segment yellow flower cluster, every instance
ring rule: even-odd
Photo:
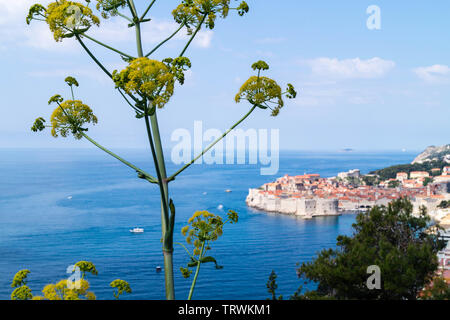
[[[117,289],[117,292],[114,292],[113,294],[116,299],[119,299],[120,295],[124,294],[125,293],[132,293],[132,290],[128,282],[120,279],[116,279],[110,283],[110,286]]]
[[[235,100],[238,104],[242,99],[248,100],[252,104],[261,108],[267,108],[266,102],[275,104],[272,110],[272,116],[278,115],[280,109],[283,107],[284,103],[282,97],[282,91],[280,86],[275,81],[271,79],[266,77],[262,77],[252,76],[242,85],[238,93],[235,98]]]
[[[117,87],[122,89],[129,94],[138,94],[150,100],[154,106],[161,108],[168,103],[174,91],[175,75],[171,72],[171,68],[162,62],[143,57],[132,60],[127,68],[120,72],[114,71],[113,74],[113,79]]]
[[[69,288],[67,284],[67,280],[62,280],[56,284],[52,284],[46,285],[42,291],[45,297],[37,297],[41,300],[45,299],[50,300],[80,300],[82,299],[93,300],[97,299],[94,293],[88,290],[90,287],[88,280],[81,279],[76,281],[73,288]]]
[[[46,10],[46,21],[57,42],[62,40],[63,38],[72,37],[75,31],[81,33],[86,31],[93,25],[99,25],[100,21],[98,17],[93,14],[91,9],[79,3],[65,0],[59,0],[49,4]]]
[[[76,139],[82,139],[82,131],[86,131],[88,130],[81,127],[87,123],[91,123],[96,124],[98,121],[97,117],[94,115],[92,109],[78,100],[66,100],[57,107],[52,114],[50,120],[52,128],[51,133],[54,137],[58,137],[59,134],[63,137],[67,137],[71,132]]]
[[[103,18],[107,19],[112,16],[116,16],[119,8],[123,8],[127,5],[126,0],[97,0],[96,9],[100,11]]]
[[[230,0],[184,0],[172,13],[176,22],[179,23],[185,23],[189,30],[192,25],[197,27],[204,18],[209,29],[213,29],[215,25],[215,21],[218,15],[223,18],[227,18],[230,8]],[[235,8],[241,16],[246,12],[248,12],[248,5],[243,1],[238,8]]]
[[[187,243],[194,245],[194,255],[198,256],[200,253],[200,248],[204,241],[214,241],[218,239],[223,233],[223,225],[224,223],[221,217],[207,211],[197,211],[188,221],[189,225],[181,229],[182,233],[186,238]],[[209,247],[204,249],[209,250]]]

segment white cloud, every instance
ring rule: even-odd
[[[370,79],[383,77],[395,67],[395,63],[392,61],[386,60],[376,57],[371,59],[363,60],[359,58],[341,60],[334,58],[323,57],[305,61],[303,63],[310,67],[314,75],[336,78],[355,79]]]
[[[450,79],[450,67],[449,67],[445,65],[440,65],[436,64],[428,67],[420,67],[413,69],[413,72],[420,78],[425,81],[429,83],[445,83],[449,81]]]

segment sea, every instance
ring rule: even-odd
[[[80,260],[93,261],[99,274],[86,277],[98,299],[114,299],[112,289],[109,285],[114,279],[123,279],[130,283],[133,292],[120,299],[164,299],[164,272],[157,272],[157,266],[163,267],[163,257],[161,252],[160,203],[158,187],[138,178],[134,171],[97,149],[0,149],[0,299],[8,300],[12,291],[10,285],[15,273],[22,269],[29,269],[28,284],[34,295],[40,295],[44,285],[68,278],[67,268]],[[411,152],[339,152],[281,151],[280,156],[280,170],[275,176],[261,176],[259,164],[214,165],[196,164],[185,171],[169,186],[176,208],[175,241],[186,244],[180,231],[195,211],[204,210],[223,215],[231,208],[239,213],[238,224],[224,226],[223,236],[213,244],[210,253],[224,269],[216,269],[213,264],[202,264],[193,299],[227,299],[231,300],[250,299],[264,300],[270,297],[266,285],[271,271],[277,272],[277,293],[287,299],[301,286],[311,289],[315,284],[305,284],[297,275],[298,264],[310,261],[323,249],[335,248],[337,235],[351,235],[356,215],[348,214],[337,217],[321,217],[305,220],[296,217],[257,211],[246,207],[245,200],[249,188],[254,188],[285,174],[296,175],[307,173],[318,173],[325,177],[335,176],[339,172],[357,168],[363,173],[392,165],[412,162],[416,154]],[[174,264],[176,299],[186,299],[192,279],[184,279],[179,270],[189,262],[189,256],[180,245],[175,245]],[[150,151],[125,149],[115,151],[148,172],[153,172]],[[128,230],[136,227],[144,227],[145,233],[135,235]],[[167,162],[168,172],[173,172],[180,166]]]

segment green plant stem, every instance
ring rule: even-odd
[[[121,12],[117,12],[117,14],[121,17],[125,19],[131,23],[134,23],[132,19],[125,15],[120,13]]]
[[[203,241],[199,256],[198,262],[196,270],[191,286],[187,300],[191,300],[195,287],[198,276],[200,270],[201,262],[200,262],[203,257],[203,254],[205,245],[205,241]]]
[[[156,113],[155,111],[150,117],[152,131],[154,139],[157,160],[160,179],[160,184],[162,189],[161,198],[161,210],[163,233],[163,249],[165,269],[166,289],[166,298],[169,300],[175,299],[174,281],[173,272],[173,225],[170,221],[174,222],[175,217],[169,217],[168,202],[169,204],[168,191],[168,184],[163,151],[159,129]]]
[[[185,25],[184,22],[175,32],[166,39],[160,43],[145,56],[146,57],[148,57],[163,45],[168,41],[172,39]]]
[[[200,22],[195,31],[186,45],[183,49],[179,56],[182,57],[195,37],[201,28],[201,27],[207,16],[207,14],[204,14],[201,21]]]
[[[152,183],[158,183],[158,181],[153,177],[152,176],[141,169],[137,167],[132,164],[101,145],[94,140],[86,134],[83,132],[81,132],[82,136],[85,138],[97,147],[126,165],[131,168],[135,170],[135,171],[144,175],[146,180]]]
[[[169,223],[174,221],[174,216],[169,218],[169,208],[168,185],[163,151],[159,129],[156,113],[156,109],[150,116],[150,120],[147,110],[145,110],[145,120],[148,138],[151,146],[151,149],[159,183],[161,200],[161,210],[162,232],[163,245],[162,247],[164,259],[165,284],[166,294],[166,300],[175,300],[175,294],[173,270],[173,223]],[[140,22],[135,19],[135,23],[136,37],[138,56],[143,57]],[[133,0],[130,0],[131,9],[134,15],[136,15]]]
[[[135,25],[136,31],[136,35],[137,45],[138,55],[139,57],[143,57],[143,51],[141,38],[141,34],[140,23],[136,23]]]
[[[138,17],[134,3],[134,1],[132,0],[126,0],[127,3],[131,13],[133,17],[133,22],[137,22],[135,21],[138,20]]]
[[[167,180],[170,181],[174,180],[177,175],[178,175],[194,163],[207,152],[215,145],[224,138],[235,128],[247,118],[256,108],[256,106],[253,106],[247,114],[246,114],[237,122],[231,127],[220,137],[213,142],[197,156],[187,164],[180,169],[168,178]]]
[[[136,58],[132,56],[116,49],[110,46],[105,44],[98,40],[90,36],[85,33],[81,36],[83,36],[100,45],[123,56],[127,57],[131,59],[135,59]]]
[[[149,11],[152,7],[153,5],[156,1],[157,0],[153,0],[149,5],[143,14],[140,19],[140,22],[142,22],[142,21],[145,17]]]
[[[75,34],[75,36],[76,38],[83,48],[94,61],[112,80],[112,75],[103,65],[92,53],[86,46],[80,37],[79,34]]]

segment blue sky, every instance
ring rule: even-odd
[[[170,144],[170,136],[175,129],[184,128],[193,131],[194,120],[203,120],[203,127],[224,130],[247,112],[249,105],[234,103],[234,96],[243,82],[252,75],[251,64],[261,58],[272,66],[267,74],[284,87],[290,81],[299,90],[296,101],[288,100],[278,117],[273,118],[263,109],[254,114],[241,128],[279,128],[281,149],[312,150],[337,150],[346,147],[362,150],[421,150],[427,146],[449,143],[450,61],[450,1],[398,1],[352,0],[341,2],[328,0],[308,1],[286,0],[279,1],[249,0],[250,12],[241,18],[233,11],[226,20],[218,18],[214,31],[204,31],[187,53],[193,65],[184,86],[178,87],[170,103],[159,112],[163,140]],[[55,44],[45,22],[33,21],[31,27],[25,24],[26,9],[36,1],[20,0],[0,0],[0,48],[2,76],[0,85],[2,96],[1,106],[0,147],[89,147],[89,142],[52,138],[48,132],[34,134],[29,129],[35,118],[42,115],[48,118],[52,110],[47,104],[48,98],[57,92],[68,98],[70,93],[63,81],[67,75],[75,76],[82,86],[76,90],[77,97],[91,106],[99,119],[99,124],[89,130],[89,134],[106,146],[115,148],[147,146],[144,123],[134,118],[133,112],[123,101],[108,78],[95,66],[74,40],[70,39]],[[176,28],[170,13],[180,1],[159,0],[150,13],[152,21],[144,26],[144,45],[147,52]],[[88,33],[127,53],[136,54],[133,32],[122,18],[113,18]],[[124,64],[116,54],[109,52],[86,39],[86,43],[110,70],[124,68]],[[153,57],[160,59],[178,55],[187,40],[185,36],[179,36]],[[381,10],[381,30],[369,30],[366,26],[368,5],[378,5]],[[141,12],[148,1],[135,0]]]

